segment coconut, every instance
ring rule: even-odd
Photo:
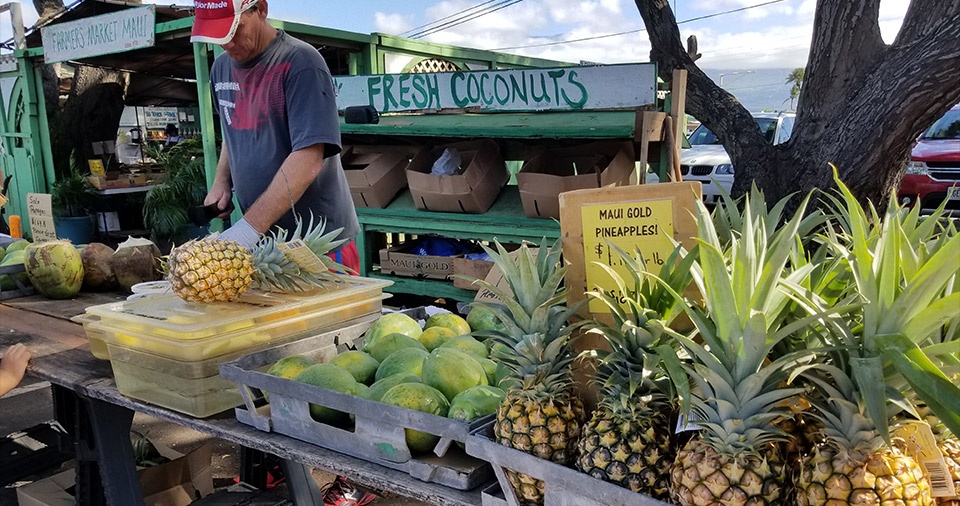
[[[36,290],[46,297],[54,299],[65,299],[74,297],[79,293],[84,276],[83,265],[79,252],[69,241],[53,241],[44,243],[30,244],[25,250],[25,257],[24,266],[28,277]]]
[[[84,270],[83,284],[82,286],[84,290],[95,291],[103,291],[112,289],[116,287],[117,283],[111,264],[111,259],[114,253],[114,249],[105,244],[95,242],[87,245],[80,251],[80,254]]]
[[[131,237],[119,245],[111,258],[111,267],[118,283],[125,291],[130,292],[133,285],[144,282],[160,280],[162,276],[160,259],[161,253],[157,245],[147,239]]]

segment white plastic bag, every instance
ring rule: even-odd
[[[431,175],[451,175],[457,173],[461,164],[461,160],[458,151],[453,148],[446,148],[439,158],[434,163],[431,170]]]

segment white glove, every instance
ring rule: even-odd
[[[219,234],[219,239],[233,241],[248,249],[252,249],[261,238],[261,234],[255,229],[243,218],[226,230]]]

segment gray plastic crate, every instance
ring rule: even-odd
[[[519,502],[506,477],[504,469],[509,469],[527,474],[545,482],[545,506],[668,506],[668,504],[650,497],[592,477],[575,469],[569,468],[502,445],[493,440],[493,422],[489,422],[467,437],[466,450],[468,454],[490,462],[499,481],[498,490],[493,487],[484,490],[482,497],[484,506],[518,506]]]
[[[36,293],[35,289],[31,284],[22,282],[19,275],[25,272],[25,268],[23,264],[0,266],[0,277],[9,276],[13,283],[13,288],[6,290],[0,289],[0,300],[32,295]]]
[[[489,421],[490,417],[469,423],[389,405],[269,375],[262,371],[281,358],[296,354],[311,356],[319,361],[329,360],[347,343],[356,342],[366,327],[344,329],[333,344],[329,337],[319,336],[304,339],[244,356],[221,365],[221,377],[237,383],[245,404],[236,410],[237,420],[262,430],[276,432],[410,474],[414,478],[468,491],[494,478],[492,468],[484,461],[467,455],[455,442],[464,443],[470,433]],[[321,405],[352,414],[355,420],[353,430],[316,422],[309,414],[309,403]],[[432,455],[415,455],[407,448],[404,431],[407,427],[442,437]],[[270,404],[262,406],[262,393],[269,394]]]

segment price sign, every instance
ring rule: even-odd
[[[674,249],[672,239],[674,235],[673,200],[669,199],[627,202],[615,202],[581,206],[583,242],[587,289],[592,292],[601,290],[616,294],[616,285],[602,265],[610,266],[624,279],[631,279],[626,266],[614,246],[631,255],[638,251],[648,272],[658,274],[662,266]],[[609,309],[601,301],[591,300],[588,307],[591,312],[604,312]]]
[[[52,207],[52,199],[50,194],[27,193],[28,213],[28,217],[34,242],[54,241],[58,239],[55,230]]]
[[[688,250],[692,248],[697,231],[695,215],[695,203],[701,194],[700,182],[683,182],[633,186],[611,187],[565,192],[560,195],[561,225],[563,239],[563,257],[569,265],[565,279],[569,305],[583,300],[587,291],[604,290],[615,293],[616,285],[601,264],[609,267],[626,279],[631,279],[623,262],[613,245],[632,255],[639,250],[647,271],[657,274],[675,248],[671,239],[678,241]],[[605,319],[609,309],[600,301],[589,301],[588,310],[595,318]]]
[[[92,159],[88,160],[88,164],[90,171],[94,176],[98,176],[105,177],[106,175],[104,166],[102,160]]]

